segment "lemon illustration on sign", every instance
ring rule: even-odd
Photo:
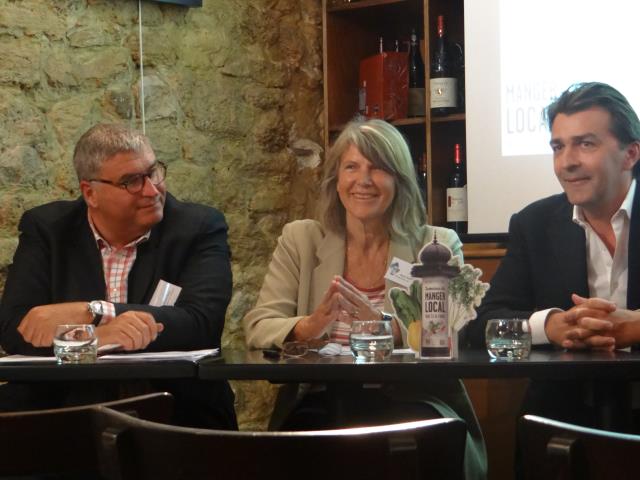
[[[412,350],[417,352],[420,350],[421,332],[421,321],[417,320],[410,323],[408,327],[408,332],[407,339],[409,346]]]

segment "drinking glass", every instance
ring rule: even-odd
[[[95,333],[95,327],[91,324],[82,324],[78,325],[64,324],[56,327],[53,343],[54,347],[54,353],[59,364],[90,363],[95,363],[97,358],[97,346],[98,342]]]
[[[350,340],[350,345],[352,352],[356,359],[356,362],[364,362],[383,361],[389,359],[393,349],[393,338],[391,326],[391,322],[378,320],[354,320],[351,325]]]
[[[486,326],[485,335],[487,349],[490,356],[495,359],[524,359],[528,358],[531,348],[532,339],[528,319],[493,319],[489,320]]]

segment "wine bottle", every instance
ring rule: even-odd
[[[358,111],[355,118],[359,121],[365,121],[368,114],[367,103],[367,84],[366,80],[362,80],[361,84],[358,90]]]
[[[461,43],[454,43],[455,70],[457,81],[457,111],[461,112],[465,112],[465,67],[464,48]]]
[[[418,160],[417,177],[417,181],[420,191],[421,197],[423,201],[425,208],[427,208],[427,164],[426,160],[427,158],[425,152]]]
[[[443,14],[437,17],[437,38],[430,69],[430,89],[431,101],[430,103],[432,115],[444,115],[452,113],[457,109],[457,80],[453,71],[453,67],[451,55],[445,33],[444,18]]]
[[[454,162],[453,171],[450,177],[446,193],[447,197],[446,206],[447,226],[459,233],[467,233],[467,192],[465,167],[461,157],[460,144],[455,144],[454,155]]]
[[[409,75],[408,111],[408,117],[425,116],[425,72],[424,65],[420,51],[418,39],[415,28],[411,32],[408,63]]]

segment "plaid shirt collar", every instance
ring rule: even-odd
[[[99,250],[106,248],[113,251],[113,248],[100,234],[96,228],[90,216],[89,212],[87,212],[88,216],[88,222]],[[135,240],[124,246],[123,248],[136,247],[140,244],[148,240],[151,234],[151,230],[148,230],[147,232]]]

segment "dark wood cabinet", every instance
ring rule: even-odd
[[[379,52],[379,38],[384,37],[386,50],[391,50],[396,39],[400,42],[401,50],[406,51],[411,30],[415,29],[421,41],[426,76],[425,117],[396,119],[392,121],[407,137],[417,166],[421,156],[427,155],[427,207],[428,221],[435,225],[444,225],[446,221],[445,199],[447,182],[452,169],[454,144],[465,142],[465,117],[463,112],[443,117],[431,117],[429,91],[429,57],[430,47],[435,41],[437,15],[445,15],[448,41],[462,45],[464,40],[463,9],[463,0],[361,0],[341,3],[329,0],[323,0],[323,20],[325,148],[329,146],[333,137],[356,114],[358,107],[358,85],[359,63],[363,59]]]

